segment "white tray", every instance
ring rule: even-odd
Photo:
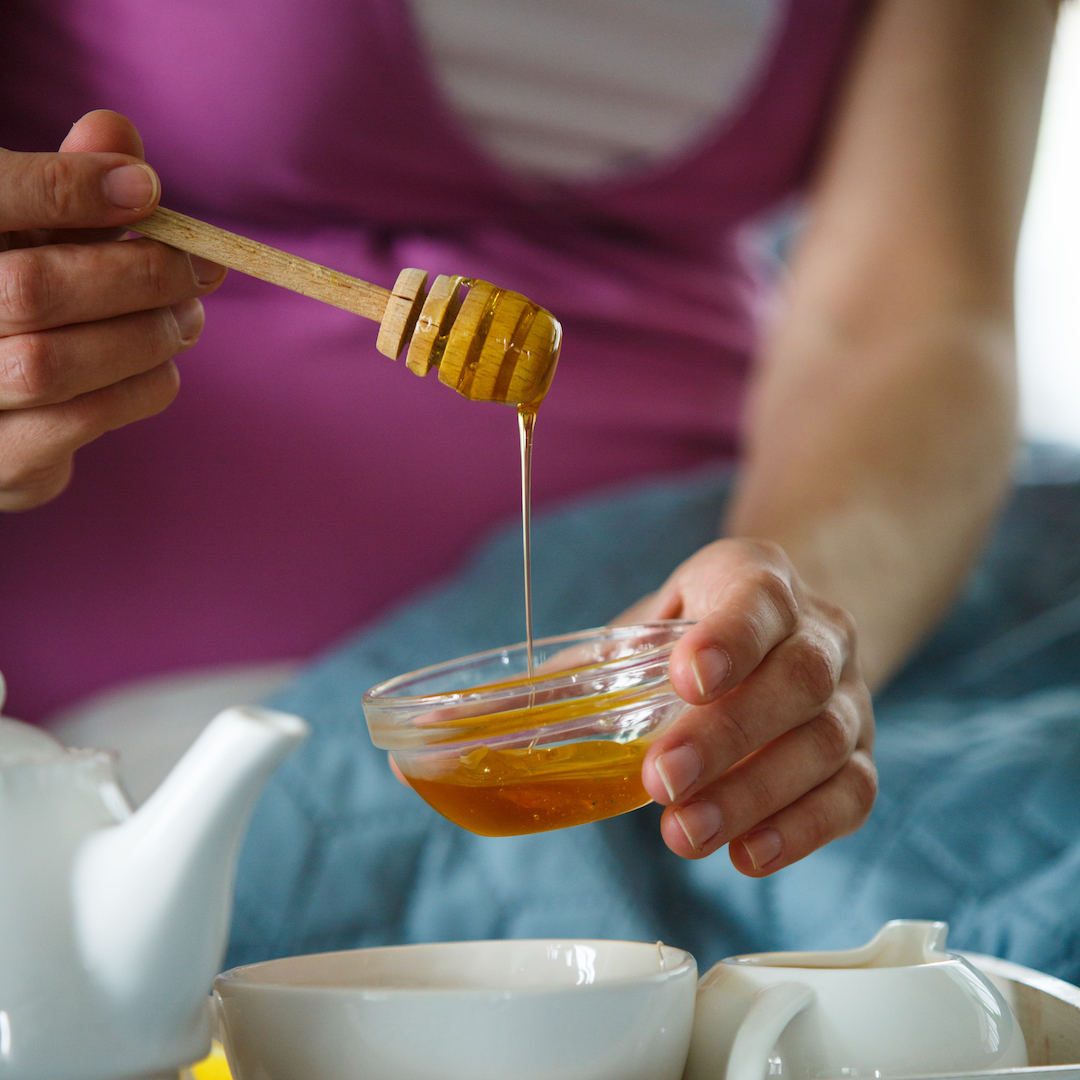
[[[961,953],[975,966],[989,977],[1009,1003],[1025,1035],[1029,1059],[1029,1067],[941,1075],[960,1080],[965,1077],[1031,1077],[1040,1080],[1080,1080],[1080,988],[1053,977],[1008,961],[980,954]]]
[[[990,1077],[1030,1077],[1034,1080],[1080,1080],[1080,988],[1053,977],[1008,961],[980,954],[961,953],[976,967],[985,973],[998,988],[1017,1017],[1025,1036],[1030,1063],[1028,1067],[967,1073],[939,1074],[949,1080],[980,1079]],[[185,1070],[178,1080],[190,1080],[192,1074]],[[924,1075],[920,1080],[932,1080]]]

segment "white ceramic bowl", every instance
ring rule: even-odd
[[[220,1026],[234,1080],[677,1080],[682,1074],[692,1029],[697,970],[692,955],[663,945],[612,941],[538,940],[473,942],[388,947],[287,958],[234,969],[219,976],[213,988]]]

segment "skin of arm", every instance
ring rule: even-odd
[[[723,535],[679,567],[662,587],[619,619],[695,618],[673,654],[670,670],[675,689],[696,707],[659,736],[646,757],[641,777],[652,798],[667,806],[660,825],[668,847],[686,858],[706,857],[725,843],[738,870],[763,877],[862,825],[876,797],[871,692],[893,673],[953,599],[1006,493],[1016,442],[1016,384],[1013,339],[1013,269],[1056,15],[1051,0],[882,0],[873,11],[850,69],[810,202],[808,226],[793,258],[780,312],[764,343],[746,414],[746,452]]]
[[[877,11],[854,71],[818,188],[808,230],[793,262],[786,312],[767,344],[749,412],[748,453],[725,533],[766,538],[781,543],[805,582],[851,612],[858,627],[863,672],[874,687],[894,671],[955,595],[1007,488],[1017,433],[1013,329],[1013,266],[1038,124],[1054,20],[1054,8],[1044,0],[892,0]]]

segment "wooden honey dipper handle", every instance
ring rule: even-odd
[[[380,351],[396,359],[411,334],[424,299],[427,273],[413,269],[402,271],[393,289],[389,290],[160,206],[146,218],[131,226],[131,231],[260,279],[344,309],[382,324],[377,345]]]
[[[407,366],[420,377],[438,366],[440,381],[473,400],[536,406],[547,391],[558,358],[562,329],[550,313],[520,295],[471,278],[438,276],[427,292],[428,272],[404,268],[389,290],[159,206],[151,215],[129,227],[132,232],[379,322],[377,350],[395,360],[411,341]],[[460,296],[461,287],[469,287],[463,301]]]

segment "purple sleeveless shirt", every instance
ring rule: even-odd
[[[134,120],[164,184],[164,204],[385,286],[402,266],[480,277],[523,293],[555,313],[565,328],[561,366],[538,421],[533,495],[537,506],[614,481],[735,456],[740,399],[754,340],[758,282],[740,251],[735,226],[799,189],[806,179],[866,0],[791,0],[764,67],[737,110],[678,160],[618,180],[566,185],[521,178],[499,167],[471,141],[434,86],[403,0],[213,0],[164,4],[135,0],[7,0],[0,12],[0,145],[17,150],[53,150],[76,118],[92,108],[111,107]],[[517,421],[510,408],[465,402],[431,376],[422,381],[375,351],[375,324],[234,273],[207,303],[207,326],[198,347],[180,359],[181,395],[166,413],[109,434],[79,452],[70,489],[44,508],[0,518],[0,666],[9,681],[11,714],[33,718],[115,682],[169,670],[309,655],[455,564],[483,530],[518,511]]]

